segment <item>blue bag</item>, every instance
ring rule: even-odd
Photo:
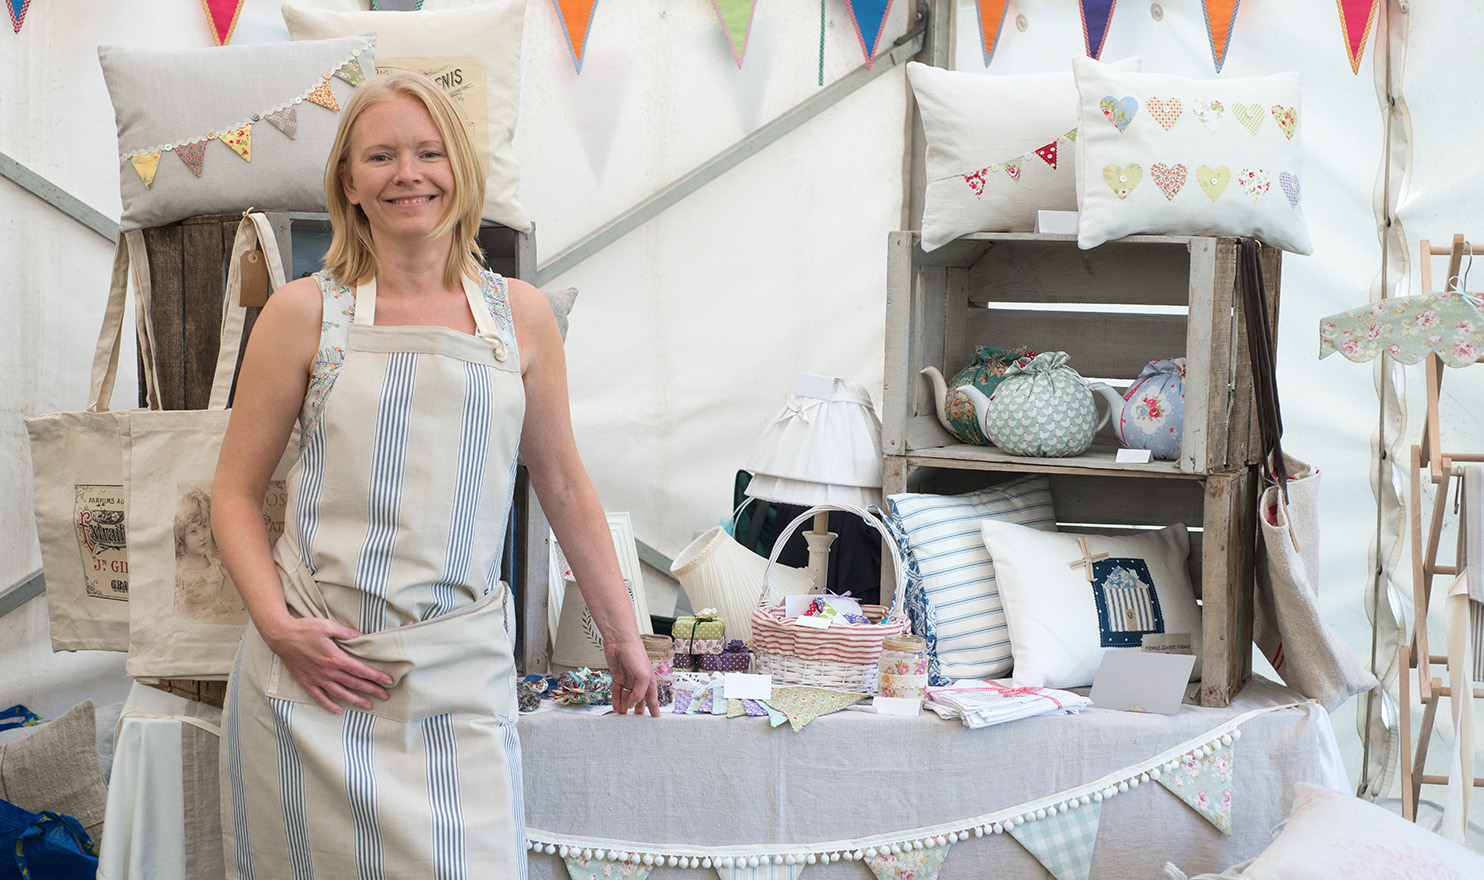
[[[76,818],[47,811],[32,813],[0,798],[0,880],[94,880],[99,864],[95,846]]]

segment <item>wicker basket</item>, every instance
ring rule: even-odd
[[[908,630],[905,602],[906,579],[895,539],[873,513],[849,504],[825,504],[808,509],[779,533],[764,573],[758,608],[754,610],[750,620],[756,672],[771,675],[775,684],[816,686],[852,692],[873,693],[876,687],[876,668],[883,638],[905,634]],[[835,623],[823,630],[799,625],[797,619],[785,618],[783,604],[769,604],[770,576],[783,546],[797,527],[817,513],[830,510],[841,510],[861,517],[881,534],[883,541],[883,559],[890,557],[895,577],[895,592],[890,610],[880,606],[862,606],[870,624]]]

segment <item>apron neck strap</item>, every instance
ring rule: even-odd
[[[462,280],[463,290],[477,329],[476,335],[485,339],[495,339],[499,337],[492,314],[482,295],[481,286],[476,279],[466,276]],[[356,286],[355,295],[355,308],[353,323],[367,325],[374,325],[376,304],[376,281],[374,277]]]

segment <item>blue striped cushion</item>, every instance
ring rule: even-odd
[[[945,684],[954,679],[1004,677],[1013,666],[1011,646],[992,561],[984,545],[979,525],[983,519],[994,519],[1049,531],[1057,530],[1048,480],[1043,475],[1031,475],[976,492],[955,496],[905,493],[888,496],[888,505],[905,558],[908,577],[907,599],[914,632],[926,638],[933,684]]]

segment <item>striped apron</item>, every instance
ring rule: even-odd
[[[242,640],[227,693],[221,761],[225,852],[229,878],[523,878],[527,875],[509,590],[498,578],[525,402],[505,283],[490,273],[464,287],[479,332],[472,336],[441,327],[374,327],[374,281],[354,292],[320,272],[326,327],[302,422],[301,458],[289,475],[285,532],[273,550],[288,606],[297,616],[335,619],[364,633],[342,644],[349,653],[394,676],[389,700],[338,716],[323,709],[281,665],[251,625]]]

